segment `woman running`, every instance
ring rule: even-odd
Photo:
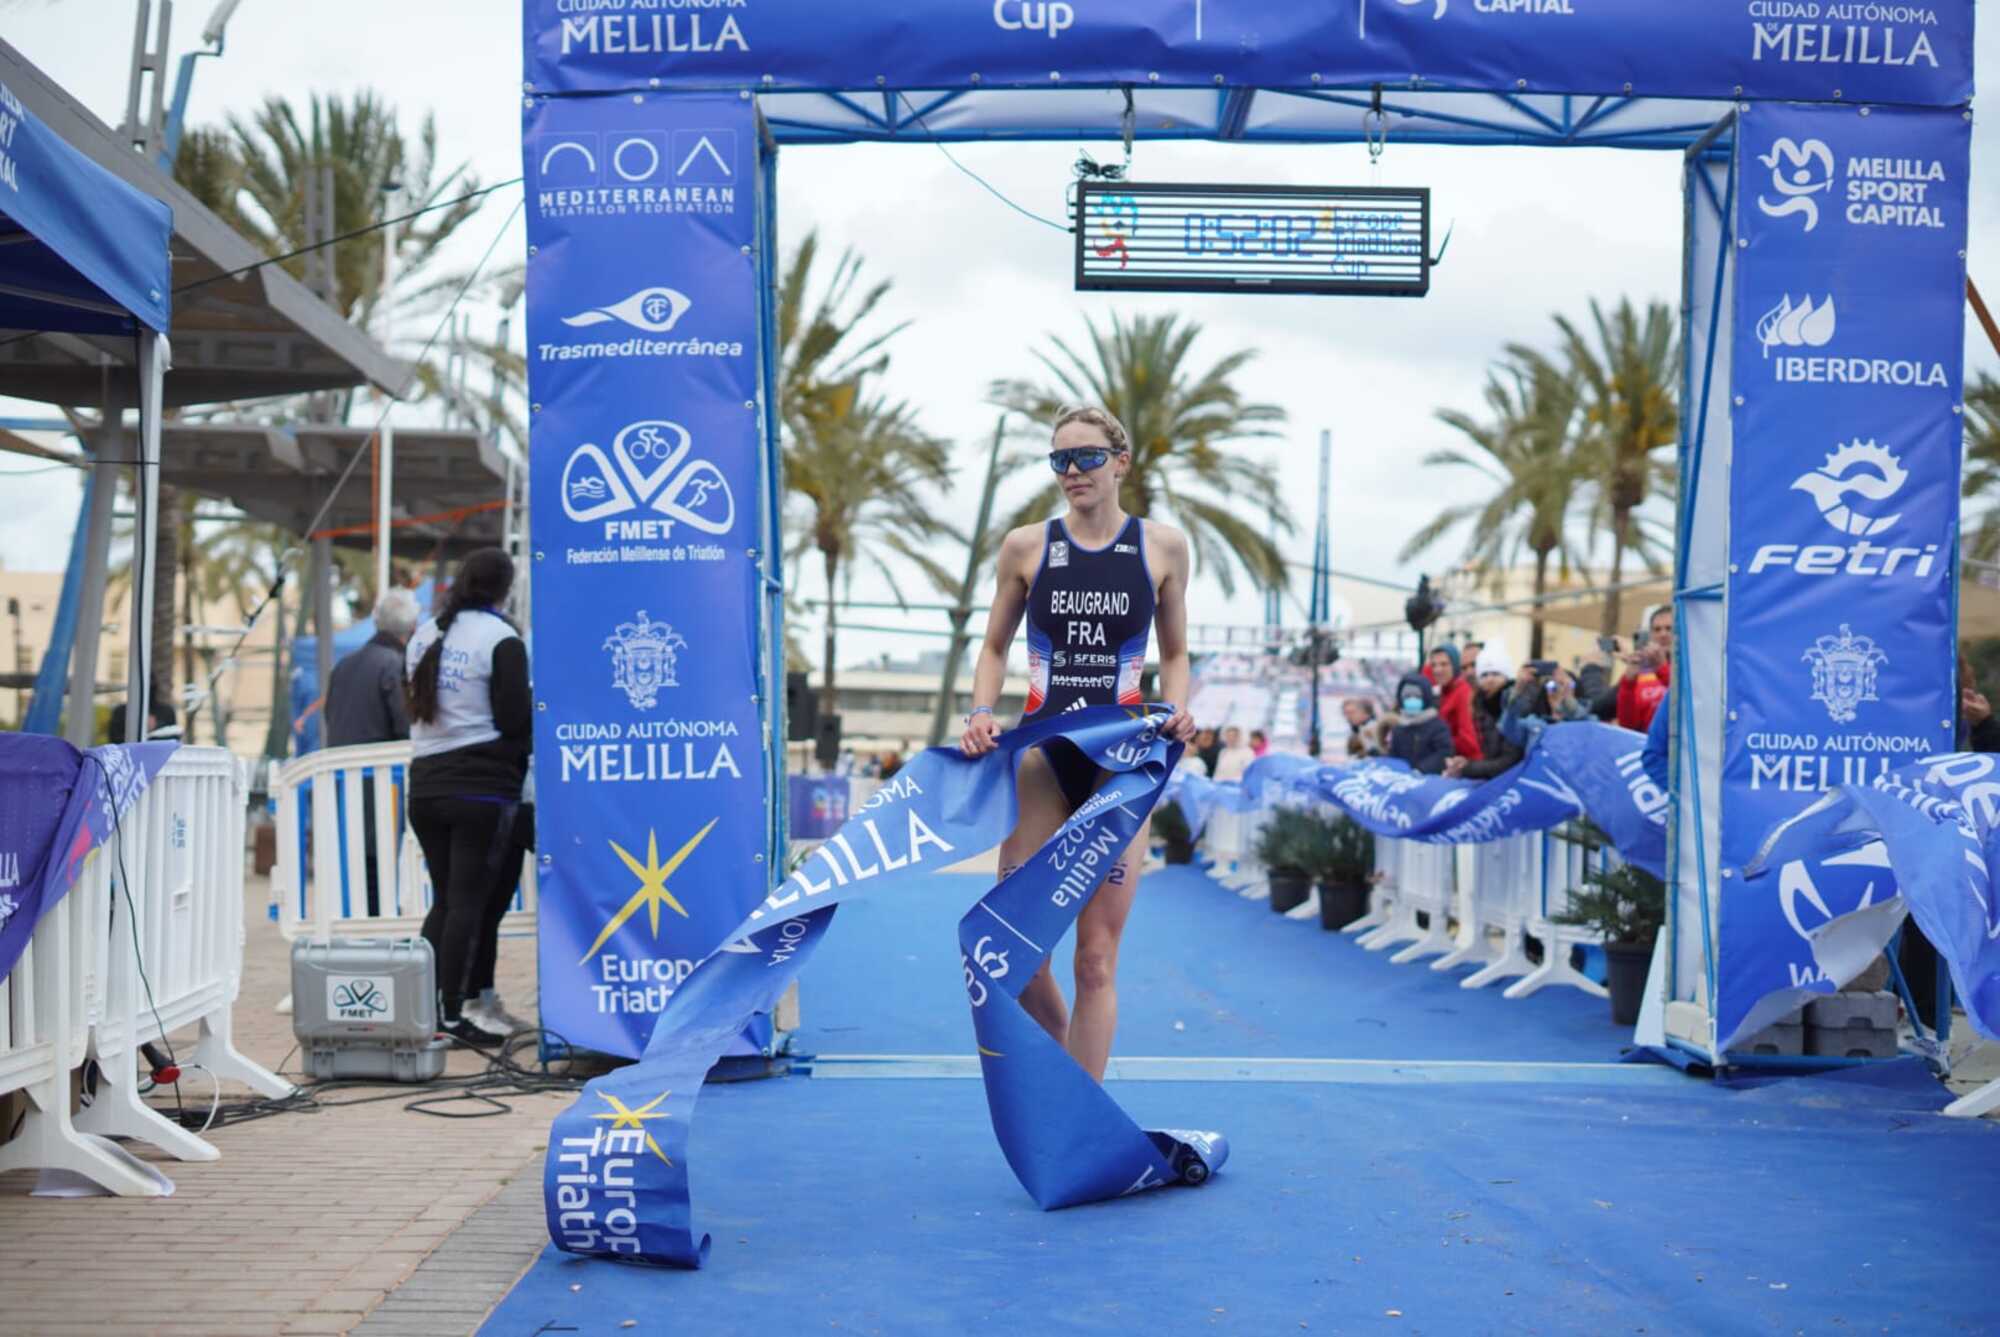
[[[992,710],[1001,693],[1013,638],[1025,614],[1028,628],[1029,689],[1022,721],[1092,705],[1141,704],[1140,683],[1151,629],[1157,625],[1160,655],[1159,696],[1175,708],[1163,731],[1168,740],[1188,742],[1195,730],[1185,705],[1191,679],[1184,622],[1189,553],[1185,535],[1169,525],[1126,515],[1118,495],[1131,463],[1129,436],[1117,419],[1100,407],[1064,409],[1055,422],[1050,461],[1069,503],[1066,517],[1012,530],[1000,545],[997,590],[977,664],[961,748],[970,758],[994,751],[1000,728]],[[1092,1076],[1102,1080],[1117,1021],[1115,976],[1120,935],[1132,904],[1147,844],[1148,822],[1086,904],[1077,922],[1073,1016],[1046,962],[1019,997],[1022,1005]],[[1048,840],[1104,779],[1104,773],[1066,742],[1020,754],[1016,779],[1020,823],[1000,848],[1002,878]]]

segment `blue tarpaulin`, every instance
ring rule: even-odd
[[[169,321],[171,211],[166,204],[129,186],[66,143],[33,117],[6,85],[0,83],[0,328],[107,334],[132,333],[139,325],[164,333]]]

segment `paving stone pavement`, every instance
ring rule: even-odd
[[[32,1172],[0,1174],[0,1252],[6,1272],[0,1287],[0,1334],[328,1334],[354,1331],[379,1308],[385,1311],[370,1333],[471,1331],[527,1265],[541,1244],[538,1193],[540,1156],[552,1118],[571,1098],[561,1093],[504,1097],[512,1112],[472,1120],[429,1117],[405,1108],[423,1087],[339,1092],[322,1108],[225,1126],[208,1134],[222,1158],[206,1163],[175,1162],[140,1144],[132,1147],[176,1181],[169,1198],[49,1200],[30,1197]],[[246,889],[245,981],[234,1012],[238,1046],[247,1056],[275,1069],[294,1046],[289,1019],[273,1009],[289,989],[289,950],[265,912],[266,884],[255,878]],[[502,939],[498,983],[512,1012],[530,1018],[534,999],[534,941],[520,937]],[[211,1098],[206,1076],[191,1072],[181,1083],[182,1100],[199,1108]],[[474,1074],[485,1062],[470,1053],[453,1055],[450,1073]],[[415,1277],[419,1288],[390,1307],[383,1301]],[[333,1108],[329,1102],[387,1094],[391,1098]],[[224,1084],[223,1101],[250,1094]],[[490,1203],[463,1236],[453,1234]]]

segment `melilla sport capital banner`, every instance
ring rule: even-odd
[[[542,1023],[576,1046],[627,1057],[639,1054],[668,995],[765,894],[766,758],[758,701],[759,454],[755,134],[751,104],[738,95],[530,98],[523,129],[528,232],[528,352],[530,379],[536,784],[540,841],[539,961]]]
[[[1740,111],[1736,229],[1727,673],[1717,1031],[1722,1046],[1795,1009],[1802,990],[1828,990],[1807,935],[1832,918],[1896,894],[1894,879],[1879,845],[1850,859],[1745,884],[1740,873],[1775,826],[1833,786],[1865,783],[1911,761],[1952,750],[1956,699],[1953,583],[1960,466],[1969,121],[1964,113],[1875,107],[1753,105]]]

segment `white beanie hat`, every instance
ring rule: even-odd
[[[1517,668],[1504,646],[1497,642],[1489,642],[1482,646],[1475,663],[1475,677],[1490,673],[1496,673],[1511,679],[1516,675]]]

